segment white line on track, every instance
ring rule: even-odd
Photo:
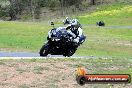
[[[67,58],[71,59],[69,58],[74,59],[74,58],[77,59],[94,59],[95,57],[94,58],[92,57],[87,56],[89,57],[82,57],[84,56],[80,57],[82,56],[76,57],[78,56],[74,57],[76,56],[72,57],[0,57],[0,61],[2,59],[56,59],[63,58]]]

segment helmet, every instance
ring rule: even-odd
[[[66,19],[69,19],[67,16]]]
[[[74,28],[78,28],[80,25],[78,24],[80,24],[77,19],[73,19],[71,22],[71,26],[76,27]]]

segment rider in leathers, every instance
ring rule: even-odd
[[[74,39],[73,42],[77,43],[81,42],[84,36],[83,35],[83,31],[81,25],[78,21],[77,19],[73,19],[70,24],[70,26],[69,24],[66,28],[66,30],[70,29],[71,32],[69,32],[72,36],[73,34]]]

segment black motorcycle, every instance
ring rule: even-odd
[[[50,32],[51,34],[51,38],[50,39],[48,35],[47,40],[48,40],[46,44],[44,44],[40,50],[40,56],[47,56],[48,54],[55,55],[62,55],[66,57],[67,56],[69,57],[73,55],[77,49],[80,44],[78,44],[74,42],[73,43],[73,38],[71,34],[69,34],[65,28],[61,27],[57,28],[53,28]],[[52,22],[51,25],[54,25]]]

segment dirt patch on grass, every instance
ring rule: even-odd
[[[124,69],[130,69],[119,65],[124,65],[124,64],[120,63],[116,62],[118,63],[115,65],[111,63],[109,64],[104,64],[102,65],[100,61],[100,65],[98,60],[92,61],[94,60],[88,60],[84,61],[78,60],[49,60],[36,61],[32,62],[34,60],[30,61],[10,61],[6,60],[8,61],[1,61],[0,68],[0,88],[80,88],[81,86],[76,83],[76,70],[77,66],[81,64],[82,66],[86,67],[86,70],[90,73],[97,73],[96,70],[105,69],[107,70],[107,67],[110,65],[115,68],[116,68],[115,70],[118,70],[119,66],[121,70],[121,67]],[[116,87],[124,88],[124,87],[128,88],[132,87],[132,85],[130,84],[90,84],[82,86],[84,88],[118,88]],[[96,68],[93,68],[95,65],[97,61],[98,63],[96,66]],[[126,62],[125,64],[132,66],[131,65],[131,64]],[[108,68],[110,71],[110,67]],[[114,70],[112,67],[111,69]],[[107,66],[104,65],[109,65]]]

